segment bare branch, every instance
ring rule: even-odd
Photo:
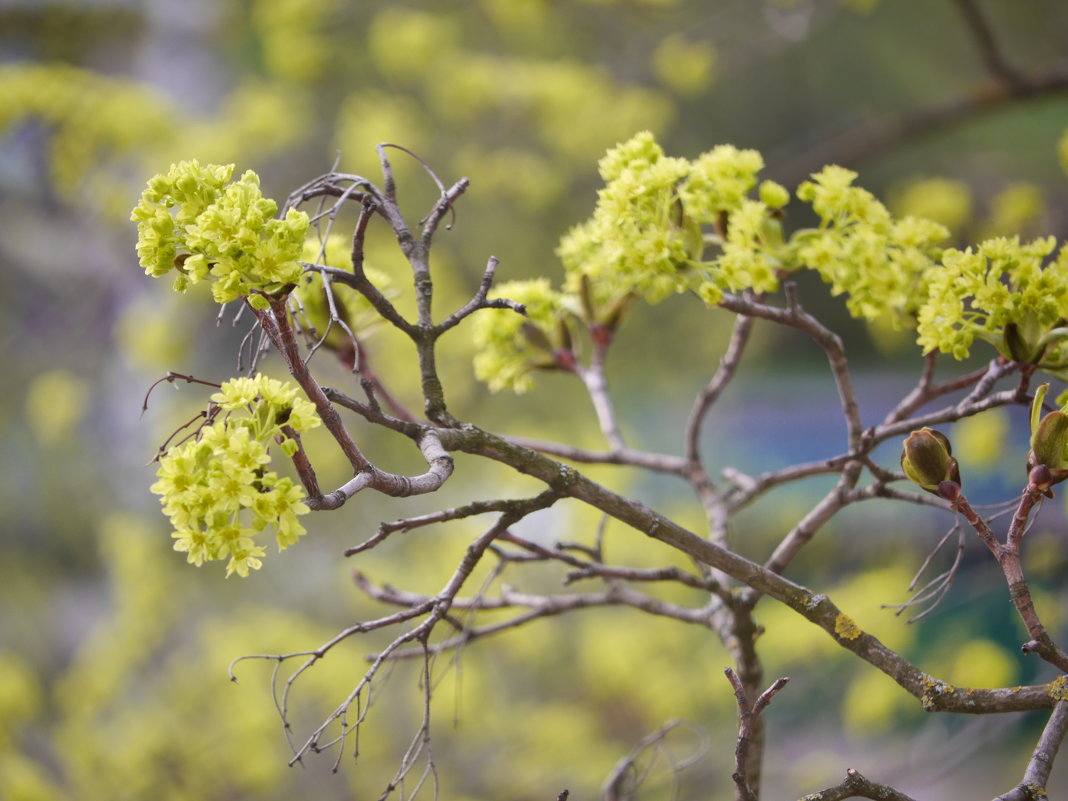
[[[885,426],[903,420],[925,404],[938,397],[964,388],[991,375],[995,376],[995,381],[1004,374],[1004,363],[995,359],[986,367],[937,385],[933,381],[938,353],[933,352],[924,357],[924,366],[918,384],[894,409],[889,412],[883,422]],[[991,384],[982,384],[988,391]],[[979,398],[969,396],[973,401]]]
[[[796,285],[789,281],[784,287],[787,297],[787,308],[766,305],[752,299],[725,294],[719,303],[721,307],[737,313],[762,318],[793,327],[805,332],[824,350],[837,386],[844,417],[847,425],[849,449],[853,452],[859,448],[863,429],[841,338],[827,328],[814,317],[802,309],[796,297]]]
[[[385,664],[396,658],[405,644],[418,643],[418,653],[424,658],[424,717],[396,775],[381,797],[388,796],[422,757],[426,760],[426,769],[418,782],[420,786],[428,778],[437,778],[430,749],[429,695],[431,686],[429,657],[433,650],[428,645],[432,632],[438,623],[446,619],[459,592],[493,541],[521,518],[550,504],[556,499],[552,496],[544,494],[527,501],[517,503],[471,544],[452,575],[438,594],[416,604],[412,604],[392,615],[349,627],[313,651],[271,655],[246,655],[230,664],[230,677],[236,681],[234,666],[246,659],[266,659],[280,662],[304,656],[304,660],[285,681],[282,693],[275,703],[288,733],[290,726],[288,707],[290,693],[296,681],[339,643],[356,634],[397,625],[420,617],[424,618],[411,629],[402,632],[380,653],[372,658],[372,664],[347,696],[324,721],[317,726],[303,742],[295,745],[291,764],[301,760],[305,754],[325,750],[335,746],[339,748],[339,759],[349,737],[357,734],[367,715],[373,683]],[[340,732],[329,738],[327,732],[336,723]],[[350,719],[350,711],[356,707],[355,719]]]
[[[349,286],[364,295],[379,314],[398,329],[410,335],[414,330],[413,325],[403,317],[381,291],[376,288],[364,274],[351,273],[346,270],[324,266],[316,266],[316,270],[335,282]]]
[[[373,468],[354,441],[320,386],[310,372],[306,363],[300,355],[295,337],[289,324],[285,298],[270,300],[270,308],[263,310],[251,309],[283,358],[291,374],[314,405],[319,416],[355,470],[360,473]]]
[[[179,373],[170,370],[166,375],[154,382],[147,391],[143,401],[142,410],[142,416],[147,411],[149,398],[154,389],[160,384],[164,382],[173,384],[176,380],[182,380],[188,383],[196,383],[216,388],[220,388],[221,384],[196,378],[191,375],[187,375]]]
[[[621,585],[611,585],[601,592],[563,595],[530,595],[503,588],[499,597],[487,597],[480,595],[468,598],[453,598],[449,608],[464,611],[477,611],[523,608],[529,611],[504,621],[484,626],[464,626],[458,635],[429,646],[432,653],[441,653],[459,648],[474,640],[501,633],[545,617],[552,617],[582,609],[616,606],[626,606],[651,614],[705,627],[710,627],[709,609],[705,608],[696,609],[661,601]],[[354,579],[358,587],[370,597],[381,602],[401,607],[422,606],[433,600],[425,595],[405,591],[389,586],[377,586],[361,573],[355,573]],[[420,657],[421,649],[394,652],[390,658],[407,659]]]
[[[420,527],[469,517],[487,513],[506,512],[525,502],[521,499],[505,500],[497,500],[476,502],[460,507],[440,511],[416,517],[402,519],[391,523],[381,523],[377,534],[359,545],[346,549],[344,556],[350,556],[371,549],[394,533],[400,531],[405,531]],[[553,493],[546,492],[537,497],[542,500],[551,500]],[[507,532],[500,537],[505,540],[509,536]]]
[[[1028,763],[1023,779],[1013,790],[997,797],[994,801],[1048,801],[1045,788],[1060,746],[1068,729],[1068,701],[1062,700],[1056,704]]]
[[[748,476],[733,468],[725,468],[722,472],[722,477],[732,485],[725,495],[729,508],[733,511],[743,508],[766,491],[783,484],[814,476],[840,472],[853,457],[848,454],[827,459],[796,465],[774,471],[767,472],[755,477]]]
[[[297,449],[291,458],[298,475],[310,499],[320,498],[321,493],[316,474],[305,451],[299,433],[289,425],[284,425],[281,429],[287,437],[296,443]]]
[[[1002,81],[1011,86],[1020,86],[1025,82],[1022,74],[1008,64],[1002,53],[989,24],[975,0],[954,0],[978,46],[984,64],[993,77]]]
[[[1054,704],[1043,686],[986,690],[955,687],[928,675],[855,625],[827,596],[815,593],[727,549],[693,533],[669,518],[663,517],[636,501],[619,496],[575,471],[536,452],[521,448],[474,426],[440,431],[444,447],[478,454],[507,464],[546,483],[563,495],[581,500],[652,538],[688,555],[698,562],[722,571],[750,587],[742,594],[748,599],[762,593],[782,602],[825,631],[840,645],[881,670],[914,696],[929,710],[950,710],[970,713],[1049,708]]]
[[[492,285],[499,260],[492,255],[488,261],[478,289],[472,299],[454,313],[437,324],[435,329],[439,334],[455,326],[465,318],[479,309],[490,308],[507,308],[526,317],[527,313],[525,306],[518,302],[503,298],[487,299],[488,292]]]
[[[750,748],[758,718],[774,697],[789,681],[789,677],[780,677],[751,704],[741,680],[732,668],[726,667],[724,672],[734,691],[739,713],[739,732],[737,737],[735,753],[735,768],[732,778],[736,786],[736,801],[758,801],[758,796],[751,784],[751,778],[749,774]]]
[[[619,428],[613,403],[609,394],[601,349],[596,349],[588,367],[576,366],[576,372],[582,380],[593,405],[602,435],[614,452],[627,448]]]
[[[801,550],[832,516],[846,506],[845,490],[857,479],[844,471],[839,483],[821,499],[785,536],[765,563],[765,568],[778,573],[783,572]]]
[[[1016,389],[1003,391],[980,399],[972,400],[974,392],[959,403],[924,415],[877,426],[872,433],[872,443],[876,444],[890,438],[899,437],[919,428],[955,421],[978,414],[991,409],[1021,402]]]
[[[1022,537],[1032,508],[1043,496],[1043,490],[1032,484],[1024,490],[1015,514],[1005,544],[1000,543],[985,521],[972,508],[962,492],[953,500],[955,507],[962,514],[995,557],[1004,574],[1010,597],[1031,638],[1021,649],[1026,653],[1036,653],[1043,659],[1063,671],[1068,673],[1068,655],[1053,641],[1038,615],[1023,570],[1019,550]]]
[[[1068,93],[1068,65],[1062,62],[1053,65],[1044,71],[1027,77],[1015,83],[1008,83],[1000,78],[975,84],[959,95],[917,110],[884,118],[874,123],[857,125],[837,135],[831,134],[820,137],[820,144],[789,162],[772,158],[771,163],[778,161],[784,166],[777,171],[777,179],[788,184],[795,184],[824,165],[831,163],[854,166],[880,154],[886,154],[907,142],[911,142],[1013,104],[1039,100]]]
[[[700,431],[706,415],[735,374],[752,330],[754,318],[746,315],[739,315],[736,319],[728,346],[713,377],[696,398],[686,426],[685,437],[685,447],[688,461],[694,464],[700,464]]]
[[[867,779],[851,767],[846,773],[846,777],[840,784],[805,796],[799,801],[840,801],[851,798],[866,798],[875,801],[917,801],[911,797],[889,786],[875,783]]]
[[[370,465],[341,487],[327,495],[309,498],[307,504],[312,510],[330,510],[339,508],[353,496],[364,489],[370,488],[387,495],[401,497],[430,493],[439,489],[453,472],[453,459],[441,446],[440,440],[435,430],[427,429],[417,442],[421,452],[429,467],[425,473],[411,477],[384,472]]]
[[[688,469],[686,461],[680,457],[625,448],[607,452],[593,451],[559,443],[522,437],[507,437],[508,441],[522,447],[567,460],[580,463],[616,465],[638,467],[658,472],[685,475]]]
[[[429,247],[434,234],[441,220],[447,212],[452,214],[455,222],[455,201],[469,188],[469,179],[461,178],[451,187],[447,190],[442,189],[442,195],[429,214],[421,222],[423,229],[422,235],[424,246]],[[451,223],[447,228],[451,228]]]

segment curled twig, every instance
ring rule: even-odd
[[[169,371],[166,375],[151,384],[147,391],[144,398],[141,412],[143,417],[148,408],[149,397],[158,385],[164,382],[173,384],[176,381],[181,380],[187,383],[196,383],[216,388],[220,388],[222,384],[219,383],[198,379],[193,376],[180,373],[173,371]]]
[[[707,733],[679,720],[670,720],[656,731],[641,739],[628,754],[619,760],[604,781],[601,788],[601,801],[623,801],[634,798],[637,789],[655,766],[656,756],[664,756],[671,770],[674,789],[672,797],[677,797],[681,772],[704,757],[708,750],[709,744]],[[698,744],[690,756],[677,760],[667,749],[666,740],[669,734],[680,727],[687,727],[700,738]],[[653,757],[647,766],[639,770],[638,761],[650,750],[654,751]]]

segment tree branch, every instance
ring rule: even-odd
[[[779,678],[751,704],[741,680],[732,668],[726,667],[724,672],[733,689],[739,712],[739,730],[736,743],[735,756],[735,768],[732,778],[736,786],[736,801],[758,801],[759,797],[752,784],[749,768],[750,762],[749,750],[757,722],[762,712],[770,703],[772,699],[790,680],[786,677]]]
[[[866,798],[875,801],[917,801],[911,797],[889,786],[878,784],[867,779],[851,767],[846,773],[846,778],[838,785],[804,796],[800,801],[842,801],[849,798]]]
[[[871,635],[864,632],[825,595],[815,593],[758,564],[691,532],[677,523],[654,512],[640,502],[617,495],[570,468],[533,451],[525,449],[471,425],[441,431],[443,447],[478,454],[512,466],[520,472],[537,478],[562,495],[578,499],[701,563],[722,571],[742,583],[783,603],[825,631],[840,645],[881,670],[920,701],[925,710],[957,711],[971,714],[1049,708],[1054,704],[1044,686],[998,689],[962,689],[938,680],[923,672]]]
[[[1049,801],[1045,788],[1060,746],[1068,729],[1068,701],[1062,700],[1056,704],[1028,763],[1023,779],[1013,790],[997,797],[994,801]]]
[[[831,163],[853,166],[879,155],[889,153],[907,142],[927,136],[1013,104],[1041,99],[1068,92],[1068,63],[1060,62],[1042,72],[1011,82],[999,78],[976,84],[958,96],[920,109],[870,123],[857,125],[836,135],[830,134],[820,137],[818,146],[810,148],[796,158],[770,158],[769,163],[780,163],[785,165],[775,173],[777,179],[789,185],[796,184],[824,165]]]
[[[954,0],[970,31],[977,44],[983,63],[994,79],[998,79],[1010,86],[1019,86],[1024,83],[1024,77],[1006,61],[994,36],[993,31],[975,0]]]

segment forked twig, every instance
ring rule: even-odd
[[[781,677],[759,695],[757,699],[751,703],[740,678],[732,668],[726,667],[724,672],[733,689],[739,713],[739,727],[735,751],[735,767],[732,778],[736,786],[736,801],[758,801],[758,797],[753,788],[749,772],[750,746],[758,718],[774,697],[789,681],[789,677]]]

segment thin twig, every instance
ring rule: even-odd
[[[751,334],[754,318],[740,314],[736,319],[727,348],[715,373],[696,399],[687,422],[685,432],[685,448],[688,460],[694,464],[700,464],[700,433],[703,422],[708,412],[734,376]]]
[[[883,604],[882,608],[895,609],[895,615],[901,615],[904,611],[930,602],[921,612],[907,619],[906,623],[914,623],[928,616],[939,606],[950,588],[962,562],[964,550],[964,530],[958,519],[928,555],[908,586],[908,590],[914,590],[922,575],[953,534],[957,534],[957,544],[953,561],[949,568],[939,574],[918,589],[908,601],[900,604]]]
[[[492,286],[499,260],[495,256],[490,256],[475,294],[464,306],[438,323],[435,327],[436,332],[441,333],[452,328],[468,316],[478,310],[487,308],[508,309],[524,316],[528,315],[524,304],[504,298],[487,299],[488,293]]]
[[[725,294],[719,303],[721,307],[740,314],[755,316],[795,328],[804,332],[824,350],[837,387],[844,417],[847,427],[847,437],[850,451],[856,451],[860,446],[863,429],[856,397],[841,338],[801,307],[796,294],[796,284],[789,282],[783,286],[787,299],[787,308],[768,305],[749,298]]]
[[[626,448],[610,451],[594,451],[560,443],[515,436],[509,436],[508,441],[525,448],[566,460],[581,463],[615,465],[638,467],[658,472],[685,475],[688,469],[687,462],[681,457]]]
[[[850,798],[866,798],[875,801],[917,801],[911,797],[889,786],[876,783],[869,780],[854,769],[850,768],[846,772],[846,778],[839,784],[805,796],[801,801],[843,801]]]
[[[576,372],[582,380],[593,405],[601,432],[613,452],[626,449],[626,444],[619,427],[614,407],[608,390],[604,363],[600,349],[596,349],[587,367],[576,366]]]
[[[994,801],[1049,801],[1045,790],[1057,753],[1068,729],[1068,701],[1062,700],[1056,704],[1028,763],[1023,779],[1013,790],[997,797]]]
[[[1032,484],[1024,490],[1004,544],[999,542],[987,523],[972,508],[963,493],[952,499],[956,509],[960,511],[998,561],[1008,586],[1009,596],[1026,628],[1031,639],[1022,646],[1024,653],[1036,653],[1043,659],[1064,672],[1068,672],[1068,655],[1050,637],[1035,608],[1028,584],[1024,576],[1019,550],[1023,534],[1027,529],[1030,512],[1043,496],[1043,490]]]
[[[416,517],[406,518],[392,522],[380,524],[378,531],[374,536],[362,543],[345,550],[344,555],[348,557],[372,549],[394,533],[434,524],[462,519],[482,514],[507,511],[522,500],[518,499],[500,499],[496,500],[477,502]],[[548,501],[552,493],[547,491],[537,497]],[[502,534],[502,539],[508,538]]]
[[[176,380],[182,380],[188,383],[196,383],[217,388],[221,388],[221,384],[219,383],[198,379],[191,375],[182,374],[170,370],[167,374],[153,383],[146,392],[143,402],[142,411],[142,417],[148,408],[149,398],[155,388],[160,384],[164,382],[173,384]]]
[[[780,677],[751,704],[741,680],[732,668],[728,667],[723,670],[733,689],[739,713],[739,728],[735,751],[735,770],[731,775],[736,787],[736,801],[758,801],[758,797],[752,786],[749,771],[749,751],[757,720],[776,694],[789,682],[789,677]]]

